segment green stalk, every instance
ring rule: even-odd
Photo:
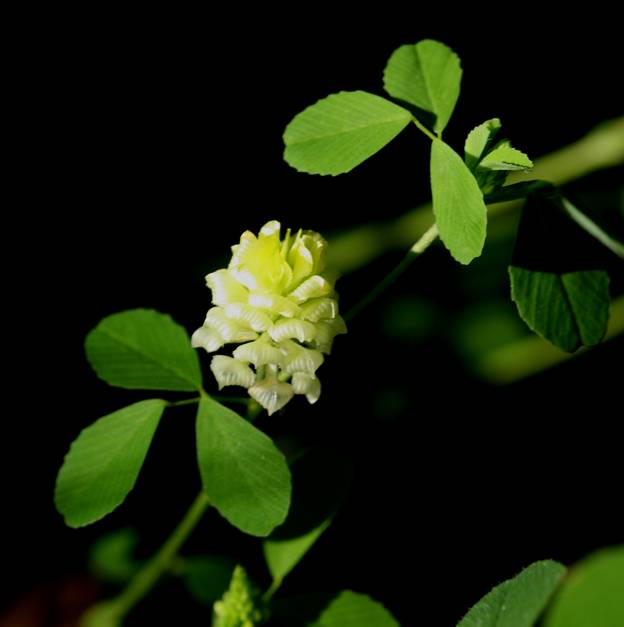
[[[111,626],[120,625],[122,620],[134,606],[142,600],[152,589],[165,572],[169,571],[180,549],[193,531],[210,504],[207,495],[201,491],[187,512],[173,532],[157,552],[141,569],[134,577],[123,591],[115,598],[96,605],[84,616],[82,623],[83,627]]]

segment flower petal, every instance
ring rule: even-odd
[[[231,319],[247,325],[257,332],[263,332],[270,328],[273,324],[271,318],[265,313],[257,309],[250,305],[243,303],[233,303],[226,306],[224,309],[226,316]]]
[[[297,303],[302,303],[312,298],[316,298],[328,295],[333,292],[333,287],[326,279],[319,275],[313,275],[304,281],[293,291],[288,296]]]
[[[333,342],[336,335],[347,333],[347,328],[342,316],[337,316],[335,319],[327,321],[316,322],[316,335],[314,341],[315,346],[323,353],[330,354]]]
[[[252,232],[247,230],[242,234],[238,245],[232,246],[232,258],[229,265],[229,270],[236,270],[244,263],[248,256],[250,251],[257,242],[257,238]]]
[[[324,319],[334,319],[338,314],[338,304],[336,300],[332,298],[316,298],[318,299],[313,299],[301,306],[301,318],[315,322]]]
[[[191,344],[193,348],[203,348],[208,352],[214,352],[223,346],[224,342],[218,332],[212,328],[202,326],[194,332],[191,338]]]
[[[248,390],[250,396],[266,409],[269,415],[271,415],[286,405],[291,400],[294,395],[293,387],[290,384],[280,381],[275,378],[267,378],[257,383]]]
[[[248,298],[248,302],[251,306],[265,309],[285,317],[293,317],[300,314],[300,307],[287,298],[276,294],[267,294],[251,293]]]
[[[306,247],[310,250],[314,260],[314,273],[319,274],[325,269],[326,261],[326,255],[328,243],[319,233],[309,230],[304,231],[304,236],[303,236]]]
[[[319,379],[314,375],[300,372],[293,374],[291,382],[295,394],[305,394],[307,399],[310,404],[313,404],[318,401],[321,391],[321,385]]]
[[[279,241],[280,237],[280,232],[281,226],[280,222],[276,220],[273,220],[266,223],[261,229],[259,235],[260,238],[269,237],[273,237]]]
[[[204,324],[205,327],[210,327],[215,329],[225,342],[246,342],[256,340],[259,335],[252,330],[246,322],[242,322],[229,318],[226,314],[224,309],[220,307],[213,307],[208,312]]]
[[[238,246],[233,247],[233,256],[229,266],[230,273],[241,283],[252,290],[281,294],[292,278],[292,270],[281,254],[281,245],[279,237],[279,222],[274,221],[266,224],[263,228],[258,239],[248,231],[244,233]]]
[[[283,371],[289,374],[293,374],[296,372],[306,372],[313,375],[316,370],[324,361],[323,355],[317,350],[306,348],[291,340],[284,340],[278,344],[285,354],[281,361],[281,366]]]
[[[222,306],[234,302],[246,302],[248,297],[248,291],[232,276],[228,270],[222,269],[206,275],[206,282],[208,286],[212,291],[212,300],[213,304]]]
[[[295,338],[300,342],[308,342],[314,339],[316,332],[315,325],[307,321],[290,318],[282,318],[275,323],[268,331],[269,335],[274,341],[279,342],[285,339]]]
[[[233,353],[234,358],[247,362],[253,363],[257,367],[268,364],[274,364],[279,363],[283,356],[281,350],[272,345],[268,339],[262,337],[255,341],[243,344],[236,348]]]
[[[215,355],[211,361],[210,368],[218,382],[219,390],[226,386],[240,386],[248,388],[254,384],[256,376],[252,369],[248,365],[228,356],[220,355]]]
[[[301,231],[299,231],[296,236],[287,256],[287,260],[293,270],[293,276],[289,288],[293,289],[305,279],[314,273],[314,258],[310,250],[306,247],[306,243]]]

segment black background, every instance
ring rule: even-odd
[[[446,7],[408,12],[401,5],[385,4],[338,17],[336,10],[308,4],[281,14],[241,7],[218,13],[95,11],[28,15],[22,22],[10,58],[16,73],[14,130],[18,139],[12,157],[17,192],[5,217],[7,310],[15,319],[5,330],[9,345],[3,426],[4,568],[11,575],[2,592],[7,604],[40,583],[83,572],[86,547],[102,532],[127,525],[139,527],[145,554],[160,544],[199,488],[193,449],[193,410],[180,410],[163,421],[135,491],[113,517],[79,532],[65,528],[51,501],[55,476],[70,441],[94,418],[144,396],[106,387],[89,370],[81,349],[84,336],[105,314],[142,305],[166,311],[191,330],[201,323],[210,298],[202,276],[224,264],[242,229],[256,230],[269,219],[324,232],[395,217],[428,198],[427,143],[413,129],[347,177],[310,177],[291,170],[282,160],[282,129],[295,113],[335,90],[363,89],[382,94],[381,74],[388,56],[397,46],[427,37],[440,39],[458,51],[464,68],[462,95],[445,140],[459,147],[469,129],[489,117],[500,116],[510,137],[531,156],[544,154],[577,139],[601,121],[622,113],[622,98],[616,92],[621,59],[614,17],[599,11],[547,20],[535,11],[518,7],[481,8],[469,21]],[[284,594],[350,588],[373,595],[390,607],[402,623],[452,625],[489,587],[534,560],[550,557],[570,563],[598,546],[622,541],[622,515],[615,506],[621,483],[621,448],[617,425],[621,396],[621,346],[614,342],[553,371],[507,388],[492,388],[471,378],[439,335],[415,346],[383,336],[378,304],[353,324],[322,370],[323,398],[313,409],[297,401],[283,416],[258,423],[276,437],[295,432],[304,442],[324,441],[352,455],[356,465],[355,481],[338,521],[286,582]],[[437,248],[413,267],[395,293],[420,289],[450,312],[462,307],[461,271]],[[239,555],[263,584],[267,584],[257,543],[228,530],[215,514],[208,515],[189,548]],[[361,297],[400,257],[391,254],[339,284],[345,308]],[[387,383],[408,390],[408,403],[390,420],[376,409],[375,391]],[[194,624],[183,594],[174,590],[153,603],[172,624]],[[578,188],[588,194],[616,184],[621,172],[590,178]]]

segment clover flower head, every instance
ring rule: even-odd
[[[247,388],[249,394],[271,414],[285,406],[297,394],[305,395],[309,403],[315,403],[321,394],[321,384],[315,373],[330,352],[335,335],[346,333],[346,326],[338,311],[338,302],[332,281],[323,274],[327,244],[319,233],[299,230],[294,236],[288,229],[284,238],[280,237],[281,224],[273,220],[263,226],[258,236],[248,231],[243,232],[239,244],[232,247],[232,258],[227,269],[222,269],[207,275],[206,282],[212,293],[213,307],[208,311],[204,324],[192,335],[192,345],[213,353],[230,343],[238,344],[231,356],[215,355],[211,362],[211,369],[220,388],[235,385]]]

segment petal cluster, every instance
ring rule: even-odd
[[[249,231],[243,233],[238,244],[232,247],[232,258],[227,268],[211,273],[205,278],[211,291],[213,307],[208,311],[203,325],[192,334],[193,347],[201,347],[211,353],[218,351],[227,344],[239,344],[230,355],[214,355],[210,366],[220,388],[234,384],[247,388],[250,395],[271,414],[280,409],[296,394],[304,394],[310,403],[317,402],[322,388],[316,372],[330,352],[335,335],[346,333],[346,326],[338,311],[338,302],[332,281],[323,274],[327,243],[318,233],[301,230],[294,235],[288,230],[282,240],[280,223],[272,220],[262,228],[257,236]]]

